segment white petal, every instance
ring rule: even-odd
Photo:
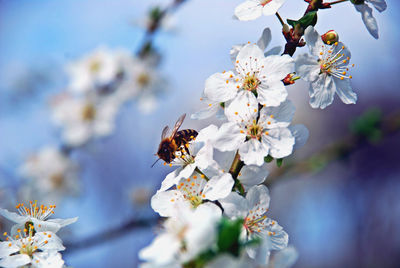
[[[20,249],[15,243],[11,243],[11,246],[9,246],[10,242],[8,241],[3,241],[1,242],[0,243],[0,258],[3,258],[12,254],[19,251]]]
[[[235,64],[237,56],[239,52],[243,47],[246,44],[242,44],[240,45],[236,45],[232,46],[232,47],[230,51],[230,57],[233,64]]]
[[[263,10],[263,14],[267,16],[272,15],[274,15],[276,13],[286,0],[272,0],[264,6]]]
[[[204,188],[203,193],[204,194],[206,199],[213,201],[217,200],[218,199],[224,198],[229,195],[229,194],[232,190],[233,184],[234,186],[234,181],[230,173],[225,173],[221,176],[216,176],[211,178],[207,183]]]
[[[258,0],[248,0],[236,7],[234,13],[237,18],[242,21],[246,21],[253,20],[261,16],[263,12],[263,8]]]
[[[267,106],[277,106],[281,104],[282,102],[286,100],[288,94],[286,89],[284,85],[281,81],[277,81],[273,82],[269,82],[266,84],[264,83],[260,84],[257,90],[258,94],[257,98],[260,103]]]
[[[288,235],[279,224],[275,221],[269,218],[268,218],[264,220],[264,224],[266,227],[262,232],[263,238],[264,238],[261,246],[265,248],[265,250],[281,250],[287,247],[288,243]],[[274,233],[276,233],[270,236],[269,232]]]
[[[186,165],[186,166],[182,168],[177,177],[177,178],[181,179],[182,178],[186,178],[190,177],[193,173],[196,167],[196,164],[190,164]]]
[[[271,30],[269,28],[265,28],[260,38],[257,42],[257,44],[262,51],[264,51],[270,43],[271,41]]]
[[[261,122],[263,126],[267,128],[286,127],[290,124],[293,118],[295,111],[295,107],[291,101],[290,100],[286,100],[277,107],[263,107],[261,111],[260,112],[260,118],[259,122]]]
[[[57,222],[45,221],[37,220],[36,218],[32,218],[31,220],[33,223],[34,227],[37,232],[42,232],[49,231],[55,233],[61,228],[60,224],[56,223]]]
[[[212,124],[207,127],[200,130],[196,138],[196,142],[206,142],[214,139],[218,131],[218,127]]]
[[[64,262],[62,258],[61,254],[55,251],[46,251],[44,252],[37,252],[33,254],[32,267],[37,268],[60,268],[64,267]]]
[[[385,0],[367,0],[367,2],[370,2],[375,8],[376,9],[380,12],[383,12],[385,9],[386,11],[387,5]]]
[[[160,192],[160,191],[155,194],[151,199],[151,206],[154,211],[160,214],[160,216],[165,217],[169,217],[173,215],[174,205],[175,203],[179,202],[183,202],[184,200],[183,196],[181,192],[177,190],[168,190],[170,191]]]
[[[226,198],[219,200],[219,201],[222,206],[224,210],[224,214],[230,218],[236,218],[240,217],[244,218],[247,214],[250,208],[246,199],[237,193],[235,192],[231,192]]]
[[[250,188],[246,196],[246,200],[248,200],[249,208],[252,209],[258,206],[268,210],[269,206],[270,198],[268,188],[264,185],[257,185],[259,186],[254,186]]]
[[[191,119],[200,120],[206,119],[211,117],[215,115],[221,110],[223,111],[223,109],[219,104],[218,102],[210,102],[211,106],[208,105],[204,108],[198,111],[191,115]]]
[[[239,152],[241,160],[247,165],[256,165],[261,166],[264,162],[264,157],[268,155],[268,148],[264,146],[261,142],[256,139],[251,138],[253,139],[251,139],[247,141],[239,147]]]
[[[264,55],[266,57],[273,55],[280,55],[282,50],[282,47],[280,46],[276,46],[272,48],[265,52]]]
[[[253,44],[246,44],[239,52],[236,59],[235,65],[237,73],[242,74],[247,74],[248,72],[252,73],[260,68],[261,68],[260,63],[261,65],[264,58],[265,58],[263,52],[257,45]]]
[[[179,178],[179,174],[181,170],[181,168],[177,168],[179,169],[176,169],[172,172],[168,174],[164,180],[161,185],[161,187],[159,191],[165,191],[169,189],[171,187],[175,185],[179,182],[180,176]]]
[[[209,99],[213,101],[220,102],[224,102],[232,99],[236,96],[237,92],[237,84],[234,79],[234,74],[230,71],[223,73],[216,73],[212,75],[206,80],[205,84],[204,95]]]
[[[321,56],[319,54],[322,47],[325,46],[319,34],[315,29],[313,26],[310,26],[306,28],[304,35],[306,43],[308,46],[310,50],[311,54],[312,54],[317,57]]]
[[[162,234],[157,236],[150,245],[140,251],[139,254],[140,259],[152,262],[159,266],[168,264],[176,258],[176,254],[179,250],[180,246],[180,242],[169,234]]]
[[[354,5],[357,11],[361,13],[362,19],[367,29],[372,36],[376,39],[380,38],[379,37],[378,30],[378,26],[375,18],[373,17],[372,12],[372,8],[365,4],[360,4],[358,5]]]
[[[318,108],[323,109],[332,104],[334,98],[335,90],[336,88],[332,78],[326,74],[321,74],[318,79],[310,84],[309,92],[310,98],[310,104],[312,108]]]
[[[296,150],[304,146],[307,141],[309,136],[309,132],[307,128],[303,125],[302,124],[299,124],[291,126],[288,127],[292,134],[295,138],[295,145],[293,146],[293,150]]]
[[[261,68],[260,76],[266,76],[267,81],[279,81],[283,79],[290,73],[294,70],[294,62],[293,58],[287,55],[272,55],[265,58],[262,64],[263,64],[264,68]]]
[[[268,130],[268,135],[262,135],[262,141],[264,146],[269,148],[269,155],[275,158],[282,158],[287,156],[291,154],[293,150],[294,142],[295,144],[295,139],[292,134],[288,128],[276,128]]]
[[[27,216],[22,216],[16,213],[8,211],[8,210],[1,208],[0,209],[0,214],[4,217],[13,222],[18,223],[24,223],[30,218]]]
[[[302,54],[298,56],[297,57],[295,63],[295,70],[298,75],[304,80],[310,82],[312,82],[318,79],[320,71],[320,66],[317,60],[312,56],[308,54]]]
[[[355,104],[357,100],[357,95],[352,89],[350,83],[350,79],[344,79],[342,80],[337,78],[333,78],[333,80],[336,85],[336,92],[344,104]]]
[[[253,186],[263,183],[269,174],[269,171],[267,170],[267,166],[268,165],[264,164],[262,166],[248,165],[246,165],[242,168],[238,177],[238,179],[245,189],[246,190]]]
[[[55,233],[46,231],[48,232],[38,232],[34,235],[37,240],[38,244],[40,244],[39,249],[43,251],[51,250],[60,251],[65,250],[65,248],[62,244],[62,241]]]
[[[240,125],[243,121],[248,122],[246,121],[251,121],[257,117],[258,103],[256,98],[252,92],[245,90],[241,90],[235,98],[229,105],[225,110],[225,114],[229,121],[234,121]]]
[[[0,260],[0,266],[3,267],[8,268],[21,267],[30,263],[31,263],[31,259],[28,255],[24,254],[16,254],[18,255],[9,256]]]
[[[52,222],[56,223],[60,225],[60,227],[64,227],[71,224],[76,222],[78,219],[78,217],[73,217],[75,218],[63,219],[50,219],[46,221],[48,222]]]
[[[222,125],[219,130],[214,141],[214,147],[221,151],[232,151],[238,149],[241,144],[245,141],[246,135],[245,133],[240,133],[241,130],[237,124],[229,122]]]

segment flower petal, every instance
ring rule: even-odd
[[[264,146],[261,142],[256,139],[251,139],[243,143],[239,148],[239,152],[241,160],[247,165],[256,165],[261,166],[264,162],[264,157],[268,155],[268,148]]]
[[[253,44],[246,44],[239,52],[236,59],[235,66],[237,73],[242,74],[240,75],[244,76],[248,73],[252,73],[257,70],[258,66],[262,63],[263,59],[265,58],[263,52],[257,45]]]
[[[230,71],[223,73],[216,73],[212,75],[206,80],[205,85],[204,93],[205,97],[212,101],[219,102],[224,102],[232,99],[236,96],[237,92],[237,84],[234,79],[234,73]]]
[[[31,258],[26,254],[19,254],[15,255],[6,257],[1,260],[0,261],[0,266],[3,267],[12,268],[17,267],[21,267],[30,263],[31,263]]]
[[[232,151],[238,149],[241,144],[245,141],[246,135],[245,133],[241,133],[240,130],[241,130],[237,124],[230,122],[229,122],[222,125],[219,130],[214,141],[214,147],[221,151]]]
[[[29,216],[22,216],[16,213],[8,211],[8,210],[1,208],[0,209],[0,215],[1,215],[11,221],[17,223],[25,223],[29,218]]]
[[[298,56],[297,57],[295,63],[295,70],[298,75],[304,80],[310,82],[312,82],[318,79],[320,71],[320,66],[317,60],[312,56],[308,54],[302,54]]]
[[[304,36],[306,43],[307,44],[312,55],[313,55],[317,57],[321,56],[319,54],[321,50],[321,48],[325,46],[325,45],[322,40],[320,35],[319,34],[315,29],[313,26],[308,26],[310,27],[307,27],[304,33]]]
[[[224,214],[230,218],[236,218],[240,217],[244,218],[247,214],[250,208],[246,199],[237,193],[235,192],[231,192],[227,197],[220,200],[219,201],[222,206],[224,210]]]
[[[350,79],[344,79],[342,80],[337,78],[333,78],[333,80],[336,85],[336,92],[344,104],[355,104],[357,100],[357,95],[352,89],[350,83]]]
[[[372,12],[372,8],[365,4],[361,4],[357,5],[354,5],[357,11],[361,13],[362,21],[363,19],[364,24],[371,35],[376,39],[380,38],[379,37],[378,30],[378,26],[375,18],[373,17]]]
[[[286,89],[284,85],[281,81],[274,81],[276,82],[264,84],[266,83],[264,83],[260,84],[257,90],[258,94],[257,100],[263,105],[268,106],[278,106],[286,99],[288,94]]]
[[[248,0],[246,1],[235,8],[234,13],[237,18],[242,21],[246,21],[253,20],[261,16],[263,12],[263,8],[258,0]]]
[[[168,191],[162,192],[160,191],[155,194],[151,199],[151,206],[154,211],[160,214],[160,216],[165,217],[169,217],[175,214],[173,213],[174,209],[174,204],[177,203],[183,203],[184,199],[184,198],[181,192],[177,190],[170,190]]]
[[[318,79],[310,84],[309,92],[310,98],[310,104],[312,108],[318,108],[323,109],[332,104],[334,98],[335,90],[336,88],[332,78],[326,74],[321,74]]]
[[[241,125],[242,122],[246,122],[251,121],[257,117],[258,103],[256,98],[252,92],[245,90],[240,91],[236,97],[229,105],[225,110],[225,114],[229,121],[233,121]]]
[[[293,150],[296,150],[304,146],[307,141],[309,136],[309,132],[307,128],[303,125],[302,124],[299,124],[291,126],[288,127],[292,134],[295,138],[295,145],[293,146]]]
[[[264,127],[269,129],[279,127],[285,127],[289,126],[293,118],[295,111],[295,107],[291,101],[290,100],[286,100],[277,107],[265,107],[261,109],[260,113],[260,117],[259,121],[263,126]]]
[[[276,128],[268,130],[268,135],[262,135],[262,141],[265,147],[269,149],[269,153],[272,157],[277,158],[282,158],[287,156],[291,154],[293,150],[294,142],[295,144],[295,139],[292,134],[288,128]]]
[[[276,13],[286,0],[272,0],[264,6],[263,10],[263,14],[267,16],[272,15],[274,15]]]
[[[262,76],[266,76],[265,80],[266,79],[271,82],[274,81],[280,81],[283,79],[290,73],[294,70],[294,62],[293,58],[287,55],[272,55],[265,58],[264,59],[263,63],[264,68],[261,68],[260,74],[261,78]]]
[[[257,42],[257,44],[262,51],[266,51],[265,50],[270,43],[272,38],[271,31],[269,28],[265,28],[260,38]]]
[[[268,165],[264,164],[262,166],[250,165],[245,165],[241,170],[238,176],[238,179],[245,189],[246,190],[253,186],[263,183],[269,174],[269,171],[267,170],[267,166]]]
[[[233,184],[234,186],[234,181],[230,173],[225,173],[221,176],[216,176],[211,178],[207,183],[204,188],[203,193],[204,194],[206,199],[213,201],[217,200],[218,199],[224,198],[229,195],[232,190]]]
[[[387,5],[385,1],[386,0],[367,0],[367,2],[370,2],[375,8],[376,9],[380,12],[382,12],[387,9]]]

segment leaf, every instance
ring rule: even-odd
[[[279,158],[281,159],[276,159],[276,163],[278,167],[281,167],[283,162],[283,158]]]
[[[272,156],[268,155],[269,156],[264,157],[264,162],[268,163],[272,162],[274,158]]]
[[[294,27],[299,24],[303,29],[305,29],[309,26],[315,26],[315,25],[317,21],[317,13],[316,11],[313,11],[309,12],[297,21],[293,20],[287,19],[288,24]]]
[[[218,249],[220,253],[225,252],[233,254],[235,256],[239,256],[240,246],[240,234],[242,229],[243,223],[243,219],[229,220],[224,217],[221,221],[219,228],[219,232],[217,242]]]

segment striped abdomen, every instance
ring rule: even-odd
[[[174,139],[178,147],[179,147],[186,144],[195,138],[198,134],[199,133],[195,130],[191,129],[184,129],[186,130],[181,130],[177,132]]]

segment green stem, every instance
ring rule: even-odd
[[[285,24],[282,18],[278,12],[275,13],[275,14],[282,26]]]
[[[234,159],[229,170],[229,172],[232,176],[235,182],[234,189],[236,189],[242,194],[240,195],[244,195],[244,189],[242,185],[238,179],[237,178],[240,172],[240,171],[244,165],[244,162],[240,160],[240,156],[238,152],[238,150],[235,155]]]

